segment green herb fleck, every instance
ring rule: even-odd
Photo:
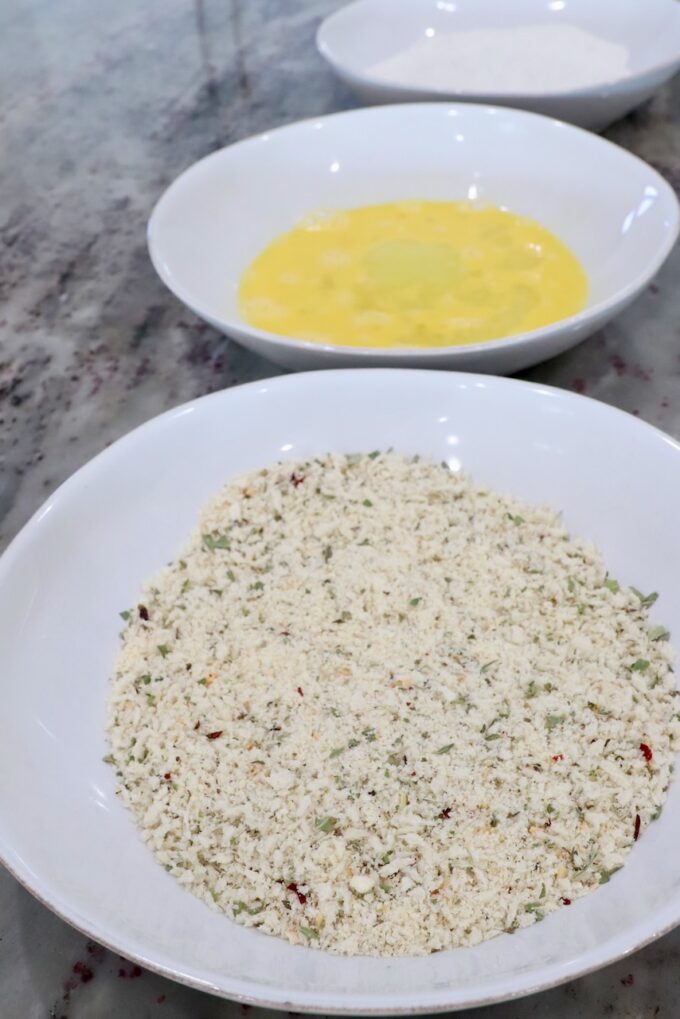
[[[540,909],[540,902],[529,902],[524,905],[524,911],[528,913],[536,913],[536,911]]]
[[[329,562],[333,554],[333,548],[329,545],[324,548],[323,554],[323,558],[325,562]]]
[[[617,871],[621,869],[621,866],[617,866],[607,871],[602,871],[599,876],[599,884],[602,885],[608,883],[611,878]]]
[[[332,759],[337,758],[345,752],[347,748],[345,747],[340,747],[332,750],[329,756],[331,760]]]
[[[566,716],[548,715],[546,718],[546,725],[549,731],[554,728],[558,725],[564,722]]]
[[[140,677],[140,681],[145,685],[149,685],[151,682],[151,678],[152,680],[151,674],[147,673],[148,674],[145,674]]]
[[[524,518],[520,514],[515,515],[508,513],[508,517],[517,527],[525,522]]]
[[[299,927],[300,932],[309,940],[319,940],[319,933],[313,928],[301,925]]]
[[[603,586],[613,593],[617,593],[620,589],[619,583],[614,579],[605,579]]]
[[[368,458],[372,460],[376,459],[379,455],[380,451],[376,450],[368,454]]]
[[[497,663],[500,660],[493,660],[488,662],[482,666],[480,670],[480,674],[484,675],[488,671],[490,667]]]
[[[422,601],[422,597],[415,597],[411,599],[410,598],[409,604],[410,606],[415,607]]]
[[[354,748],[360,744],[360,741],[356,739],[353,738],[349,740],[348,745],[348,749],[350,749]]]
[[[382,859],[382,863],[384,864],[388,864],[393,856],[393,852],[392,851],[388,851],[383,854]]]
[[[502,737],[497,733],[486,733],[484,737],[486,741],[489,741],[496,740]]]
[[[642,672],[646,671],[650,664],[648,660],[643,659],[639,659],[630,667],[631,671]]]
[[[368,727],[362,730],[362,734],[368,742],[375,742],[376,738],[375,730],[372,727]]]
[[[124,610],[119,613],[120,617],[125,621],[129,620],[131,616],[131,612],[128,610]]]
[[[165,644],[157,645],[157,649],[163,658],[167,657],[170,652],[170,648]]]
[[[666,640],[670,638],[670,633],[668,629],[661,625],[656,625],[649,630],[648,633],[649,639],[652,641]]]
[[[146,693],[146,697],[147,703],[148,705],[153,707],[156,703],[156,699],[154,695],[151,693]]]
[[[213,551],[216,549],[230,549],[231,545],[227,535],[220,535],[216,538],[209,534],[204,534],[202,537],[203,544],[206,550]]]
[[[183,581],[181,588],[181,592],[182,594],[186,593],[189,589],[191,585],[191,583],[189,579],[188,578]]]
[[[251,916],[255,916],[262,912],[266,906],[265,902],[260,904],[261,905],[249,908],[246,903],[239,901],[234,909],[234,916],[238,915],[243,911],[247,912]]]
[[[630,590],[639,598],[640,602],[643,607],[649,607],[655,603],[659,596],[657,592],[653,592],[648,595],[645,595],[635,587],[631,586]]]
[[[539,897],[541,899],[545,898],[546,894],[546,888],[545,883],[542,883],[541,890]]]
[[[532,680],[528,685],[527,690],[527,698],[533,698],[537,695],[538,691],[537,687],[536,682]]]
[[[315,818],[315,826],[316,830],[326,833],[334,832],[337,824],[337,818],[329,816],[324,816]]]
[[[454,743],[450,743],[441,747],[437,750],[435,752],[436,755],[443,755],[449,753],[454,746]]]
[[[372,501],[367,498],[363,500],[363,506],[368,507],[372,507],[373,505]]]
[[[116,763],[115,760],[114,756],[112,754],[108,754],[102,758],[103,762],[107,764],[111,764],[111,765]]]
[[[572,576],[568,576],[567,580],[567,584],[569,592],[574,593],[576,589],[576,584],[574,579]]]

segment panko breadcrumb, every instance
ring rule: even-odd
[[[236,921],[297,943],[346,954],[415,955],[466,945],[532,924],[609,880],[664,804],[680,732],[667,631],[647,619],[653,596],[618,586],[591,545],[569,536],[556,512],[490,491],[441,465],[388,452],[279,464],[232,480],[206,508],[180,556],[154,578],[127,617],[110,697],[108,735],[121,798],[133,813],[147,846],[182,885]]]

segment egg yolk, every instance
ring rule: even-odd
[[[433,347],[479,343],[532,330],[572,315],[585,307],[588,280],[578,258],[554,235],[533,220],[496,207],[457,202],[411,200],[312,215],[268,245],[246,269],[239,287],[239,311],[252,326],[277,334],[326,344],[369,347]]]

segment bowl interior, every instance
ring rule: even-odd
[[[431,39],[436,35],[476,29],[565,24],[575,26],[627,48],[630,74],[640,74],[677,60],[680,52],[680,13],[674,0],[647,0],[643,5],[636,0],[552,0],[515,0],[510,4],[505,0],[410,0],[358,0],[333,15],[322,25],[318,42],[327,56],[357,74],[370,76],[373,65],[396,55],[424,38]],[[536,92],[542,91],[537,81]]]
[[[471,105],[416,104],[354,111],[289,126],[222,150],[194,165],[171,185],[154,210],[149,227],[150,249],[155,265],[170,288],[197,312],[218,324],[240,323],[236,297],[241,274],[253,257],[279,233],[293,227],[305,214],[317,209],[335,209],[407,198],[454,200],[468,199],[506,207],[514,212],[537,219],[569,245],[584,265],[590,282],[588,308],[596,308],[632,286],[663,260],[677,228],[677,202],[670,188],[653,169],[617,147],[578,129],[521,111]]]
[[[680,635],[680,447],[632,417],[584,398],[520,382],[451,373],[347,370],[290,376],[215,394],[158,418],[112,446],[66,484],[36,516],[0,561],[0,858],[41,898],[91,935],[140,961],[203,987],[295,1009],[374,1011],[447,1009],[532,990],[602,964],[680,920],[680,872],[676,863],[680,826],[680,784],[673,784],[665,813],[642,837],[625,868],[601,889],[535,926],[471,948],[414,959],[342,958],[291,945],[234,924],[182,890],[151,857],[114,793],[114,774],[101,760],[106,752],[103,730],[108,681],[120,626],[118,611],[133,604],[141,582],[175,553],[205,499],[231,475],[280,459],[334,450],[355,451],[389,447],[430,456],[507,492],[562,508],[569,528],[596,541],[620,582],[662,592],[653,615]]]

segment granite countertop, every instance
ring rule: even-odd
[[[3,548],[56,485],[110,442],[150,417],[185,400],[244,381],[278,374],[280,370],[229,342],[182,307],[162,286],[150,265],[145,246],[145,223],[155,198],[183,168],[215,148],[282,123],[355,105],[314,52],[314,33],[319,20],[338,4],[331,0],[107,0],[5,0],[0,6],[0,527]],[[238,1015],[246,1009],[197,993],[139,969],[87,940],[48,912],[0,869],[0,1013],[4,1019],[115,1019],[124,1014],[140,1019],[209,1019]],[[614,403],[680,438],[680,250],[676,250],[655,282],[625,314],[582,346],[524,375]],[[513,1019],[677,1016],[680,993],[680,930],[617,965],[546,994],[473,1013],[480,1019]],[[680,79],[645,106],[607,134],[654,165],[680,188]]]

